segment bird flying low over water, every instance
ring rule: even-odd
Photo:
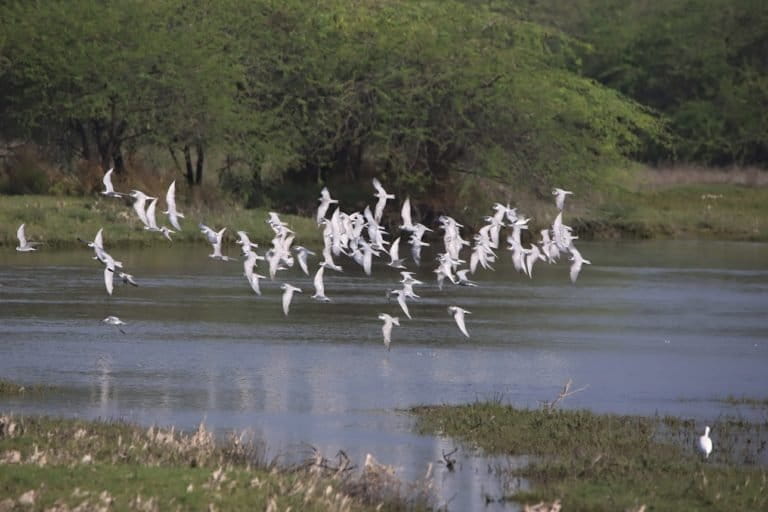
[[[23,252],[28,252],[38,250],[33,246],[39,244],[35,242],[31,242],[26,239],[25,230],[25,225],[26,224],[22,223],[17,230],[17,237],[19,241],[19,245],[16,247],[16,251]]]
[[[282,302],[283,311],[286,317],[289,312],[291,303],[293,296],[294,292],[302,293],[302,290],[287,283],[281,284],[281,288],[283,291]]]
[[[581,253],[577,250],[573,244],[571,244],[568,249],[572,255],[570,259],[572,262],[570,269],[570,278],[573,284],[575,283],[581,270],[583,264],[592,264],[589,260],[584,259],[581,255]]]
[[[103,319],[103,322],[113,326],[117,327],[120,332],[124,334],[125,334],[125,331],[119,326],[126,325],[126,323],[116,316],[110,315]]]
[[[470,314],[472,313],[457,306],[450,306],[446,309],[452,314],[457,325],[463,334],[468,338],[470,337],[465,325],[465,314]]]
[[[307,264],[307,257],[310,255],[314,256],[316,254],[302,246],[297,246],[292,247],[295,253],[296,253],[298,262],[300,267],[305,274],[309,276],[309,272]]]
[[[399,317],[392,317],[391,315],[384,313],[378,315],[379,319],[384,321],[382,328],[383,340],[384,344],[389,352],[390,349],[391,337],[391,333],[394,325],[400,326]]]
[[[403,289],[392,290],[388,291],[388,297],[392,295],[397,295],[397,301],[406,316],[410,319],[412,318],[409,312],[408,307],[406,301],[406,291]]]
[[[323,302],[330,302],[330,299],[325,295],[323,278],[324,274],[325,265],[321,262],[317,271],[315,275],[313,284],[315,288],[315,294],[311,296],[312,299],[317,300]]]

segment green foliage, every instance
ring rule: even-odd
[[[317,190],[325,183],[358,182],[378,174],[397,192],[443,194],[447,176],[455,171],[545,189],[555,182],[573,186],[598,180],[601,170],[641,150],[648,141],[663,138],[664,123],[646,108],[580,74],[582,44],[558,30],[524,20],[516,12],[499,9],[495,2],[477,3],[456,0],[320,2],[308,9],[305,0],[227,0],[213,8],[204,3],[178,0],[109,2],[95,0],[12,2],[0,22],[0,53],[11,63],[0,77],[0,107],[11,121],[6,130],[44,143],[78,147],[85,158],[120,164],[123,153],[148,144],[166,146],[180,165],[184,155],[190,184],[199,182],[190,169],[195,155],[202,169],[211,148],[228,155],[223,182],[252,204],[279,196],[294,198],[297,209],[315,204]]]
[[[764,57],[768,52],[768,3],[761,0],[675,0],[664,2],[628,2],[620,0],[576,0],[563,10],[563,2],[543,0],[526,12],[532,19],[560,27],[570,34],[587,42],[590,50],[585,53],[585,72],[606,85],[666,114],[674,137],[670,147],[655,147],[643,156],[654,160],[677,159],[717,165],[736,164],[764,164],[768,159],[768,66]]]

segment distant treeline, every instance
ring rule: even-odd
[[[672,138],[669,145],[647,147],[642,156],[649,161],[674,160],[717,166],[751,165],[768,166],[768,2],[764,0],[582,0],[536,0],[532,2],[507,2],[528,6],[517,12],[536,22],[556,27],[587,44],[583,53],[582,73],[664,114]]]
[[[148,147],[163,148],[183,172],[189,186],[199,185],[207,173],[215,170],[222,184],[253,205],[269,200],[312,204],[322,183],[355,183],[376,174],[395,191],[438,192],[450,175],[471,176],[543,190],[556,182],[565,186],[595,183],[605,170],[629,157],[653,160],[680,158],[716,164],[765,162],[768,131],[766,100],[766,6],[759,0],[718,0],[642,2],[607,0],[474,1],[470,0],[221,0],[214,2],[194,0],[13,0],[0,3],[0,139],[34,143],[53,161],[76,172],[83,164],[127,172],[126,157]],[[223,156],[212,166],[211,153]]]

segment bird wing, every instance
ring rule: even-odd
[[[285,289],[282,298],[282,305],[284,313],[286,316],[288,315],[293,294],[293,289],[289,287]]]
[[[258,274],[251,273],[251,274],[248,279],[252,289],[257,295],[261,295],[259,280],[259,278]]]
[[[582,266],[582,262],[578,260],[575,260],[572,264],[570,268],[570,279],[572,283],[575,283],[577,279],[580,272]]]
[[[389,250],[389,254],[391,259],[391,262],[396,262],[399,258],[399,249],[400,237],[398,237],[392,243]]]
[[[321,265],[315,275],[314,280],[314,285],[316,293],[316,296],[321,297],[325,296],[324,289],[324,284],[323,280],[324,270],[325,267]]]
[[[94,246],[101,248],[103,248],[103,228],[100,228],[95,237],[94,238],[93,242]]]
[[[469,339],[470,336],[466,328],[464,315],[465,311],[460,308],[456,308],[454,311],[454,318],[459,328],[464,335]]]
[[[146,213],[147,224],[150,228],[154,229],[158,229],[156,218],[156,206],[159,199],[156,198],[152,200],[147,208]]]
[[[25,235],[25,225],[26,224],[22,223],[17,230],[17,237],[19,241],[20,247],[23,247],[27,245],[27,241]]]
[[[105,174],[102,180],[105,188],[105,193],[112,193],[114,192],[114,188],[111,179],[112,172],[114,171],[114,168],[110,168]]]
[[[562,191],[558,191],[556,197],[556,205],[559,210],[562,210],[564,206],[565,195]]]
[[[309,275],[309,273],[307,265],[307,253],[303,251],[299,251],[297,254],[299,265],[303,272],[307,275]]]
[[[410,319],[412,318],[409,312],[404,293],[403,294],[402,292],[398,294],[398,302],[401,308],[408,318]]]
[[[170,185],[167,191],[166,196],[166,200],[168,212],[176,212],[175,193],[175,179]]]
[[[411,217],[410,199],[407,197],[403,204],[401,211],[401,215],[403,224],[401,228],[405,230],[413,230],[412,218]]]
[[[145,226],[149,226],[145,209],[146,197],[142,196],[137,197],[133,203],[133,207],[138,216],[140,220]]]
[[[386,191],[385,190],[378,179],[374,177],[372,180],[372,183],[374,187],[377,191],[379,195],[386,195]]]
[[[106,265],[104,271],[104,280],[106,289],[108,294],[112,296],[113,289],[114,267],[110,268],[110,265]]]
[[[383,211],[387,201],[387,197],[384,195],[380,195],[375,207],[374,218],[377,224],[380,221],[383,214]]]

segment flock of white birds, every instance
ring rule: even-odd
[[[456,286],[477,286],[467,275],[475,273],[479,267],[492,271],[503,227],[511,230],[506,239],[515,269],[532,279],[534,264],[538,262],[556,263],[564,253],[570,255],[570,280],[575,283],[584,264],[590,264],[575,247],[573,229],[562,222],[565,199],[571,192],[556,187],[552,192],[559,212],[550,228],[540,231],[541,240],[524,247],[521,241],[521,232],[528,229],[529,218],[519,214],[515,208],[498,203],[493,205],[494,214],[484,218],[487,223],[474,235],[474,245],[462,238],[460,230],[463,226],[450,217],[443,215],[438,218],[444,250],[437,255],[436,282],[441,291],[446,279]],[[332,198],[327,188],[322,188],[316,219],[319,228],[323,230],[323,251],[313,282],[315,291],[311,298],[323,302],[332,301],[325,295],[324,276],[325,269],[342,272],[342,268],[333,258],[345,255],[361,266],[367,275],[371,274],[373,257],[386,253],[389,258],[388,266],[400,270],[402,288],[387,291],[388,297],[395,296],[402,311],[408,319],[412,319],[407,302],[420,299],[413,287],[424,283],[414,278],[399,253],[401,235],[389,242],[385,228],[380,224],[387,202],[396,196],[387,192],[377,178],[373,178],[376,201],[373,211],[368,205],[363,212],[345,213],[337,206],[328,219],[327,214],[332,205],[338,205],[338,201]],[[262,256],[257,253],[258,244],[251,242],[246,231],[237,231],[243,259],[244,274],[254,293],[261,295],[259,280],[267,278],[255,271],[259,261],[267,262],[269,279],[274,280],[278,273],[294,266],[296,260],[303,272],[309,276],[308,258],[317,254],[301,245],[293,245],[295,234],[275,212],[270,212],[266,221],[275,234],[270,247]],[[157,199],[135,189],[126,194],[115,190],[111,180],[112,168],[103,177],[104,190],[101,195],[115,198],[132,197],[133,207],[145,230],[160,233],[170,241],[172,234],[182,229],[179,220],[185,216],[176,209],[174,180],[167,189],[165,214],[175,230],[157,224],[156,215]],[[105,251],[103,243],[103,228],[99,230],[92,241],[81,240],[94,250],[94,259],[104,264],[103,277],[107,294],[112,295],[115,276],[126,285],[138,286],[134,276],[123,271],[123,264]],[[408,234],[412,260],[417,269],[421,264],[421,249],[431,244],[423,241],[424,234],[433,230],[420,223],[413,224],[410,199],[406,198],[400,209],[402,223],[398,228],[401,233]],[[223,236],[227,228],[216,230],[200,223],[198,228],[213,248],[210,258],[223,261],[235,260],[222,253]],[[383,321],[382,331],[384,344],[389,351],[393,326],[401,326],[399,317],[382,312],[377,318]],[[472,312],[451,304],[447,309],[463,336],[470,337],[464,317]],[[284,314],[288,316],[294,293],[302,293],[301,289],[288,283],[282,283],[282,307]],[[22,252],[35,251],[40,242],[27,241],[24,223],[16,230],[19,244],[16,250]],[[697,438],[697,448],[707,459],[713,448],[707,425],[704,434]],[[111,314],[102,321],[121,330],[126,323]],[[472,245],[467,268],[461,268],[466,262],[460,255],[463,248]]]
[[[516,270],[532,278],[534,265],[539,261],[555,264],[563,254],[570,254],[570,280],[575,283],[583,264],[590,264],[575,247],[572,229],[561,221],[566,196],[573,193],[556,187],[552,192],[559,212],[551,228],[541,230],[541,240],[524,248],[520,233],[528,228],[529,218],[519,214],[516,209],[497,203],[493,206],[494,214],[485,218],[487,223],[474,235],[474,245],[461,237],[461,224],[451,217],[443,215],[438,218],[444,249],[437,257],[436,279],[438,287],[442,290],[446,279],[456,286],[478,286],[468,277],[480,267],[491,271],[500,242],[501,229],[507,226],[511,231],[506,240]],[[325,294],[324,275],[326,269],[337,272],[344,271],[333,259],[343,254],[360,265],[367,276],[371,274],[373,258],[386,253],[389,259],[387,265],[400,271],[402,288],[387,291],[387,297],[395,297],[404,315],[412,319],[407,302],[420,299],[413,287],[425,284],[414,278],[399,253],[402,235],[390,241],[381,221],[387,202],[395,199],[395,195],[387,192],[377,178],[373,178],[373,185],[377,202],[372,210],[368,205],[363,212],[344,213],[326,187],[322,189],[316,216],[317,226],[323,230],[322,258],[314,275],[315,301],[331,302]],[[309,276],[308,259],[317,253],[294,243],[295,234],[276,212],[270,212],[266,221],[274,233],[270,248],[262,255],[257,254],[258,244],[251,242],[246,231],[236,231],[243,258],[244,274],[254,293],[261,295],[260,280],[267,277],[255,271],[260,260],[266,262],[269,279],[274,280],[279,272],[293,267],[296,261],[303,272]],[[185,216],[177,210],[175,196],[175,181],[167,188],[165,214],[173,229],[157,223],[156,210],[159,198],[150,196],[139,190],[126,193],[116,191],[112,183],[112,168],[103,177],[103,196],[115,198],[131,197],[134,211],[146,230],[159,233],[170,241],[172,234],[182,229],[179,221]],[[104,265],[103,276],[106,292],[112,296],[115,277],[126,284],[138,286],[134,276],[124,271],[122,263],[105,251],[102,227],[91,241],[80,240],[94,250],[93,258]],[[421,248],[431,245],[423,240],[426,233],[434,230],[420,223],[413,223],[410,198],[406,198],[400,209],[402,223],[398,228],[403,235],[407,234],[413,264],[418,268],[421,264]],[[235,259],[222,253],[223,236],[227,228],[216,230],[200,222],[199,229],[213,247],[209,258],[229,262]],[[400,318],[383,312],[377,317],[383,321],[382,333],[385,346],[389,351],[393,326],[400,326]],[[456,305],[447,308],[463,336],[470,337],[464,317],[472,312]],[[288,283],[282,283],[282,310],[287,317],[294,293],[302,293],[301,289]],[[35,251],[39,242],[27,241],[23,223],[17,230],[20,252]],[[125,322],[116,316],[109,316],[102,321],[121,329]],[[461,257],[462,248],[472,245],[467,268],[460,268],[468,262]],[[327,216],[332,205],[337,205],[332,214]]]

